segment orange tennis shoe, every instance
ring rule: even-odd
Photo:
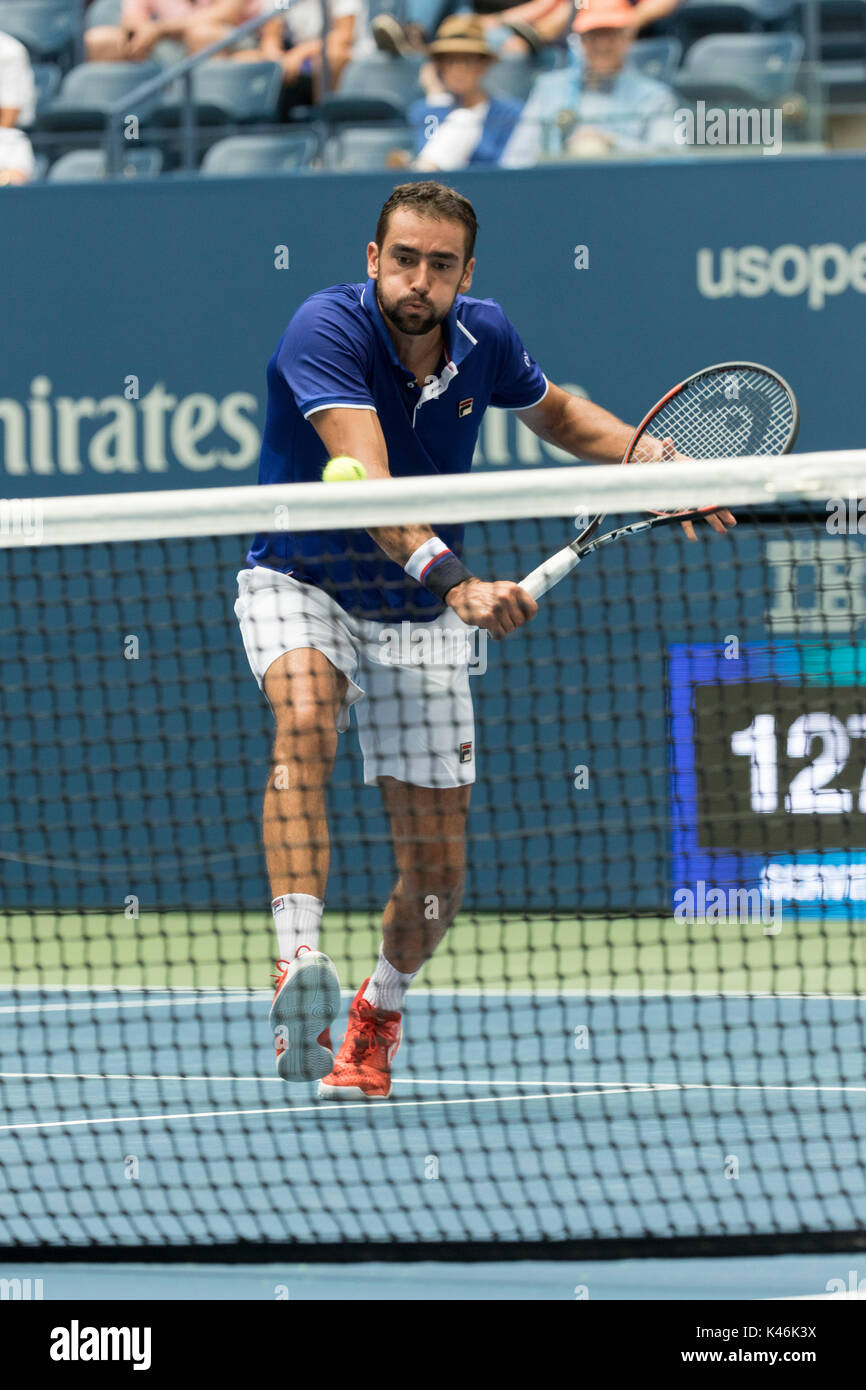
[[[369,981],[365,979],[350,1007],[347,1032],[335,1059],[333,1069],[319,1082],[318,1095],[322,1098],[355,1100],[362,1099],[386,1099],[391,1092],[391,1064],[401,1042],[401,1012],[379,1011],[362,997]]]

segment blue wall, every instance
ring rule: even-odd
[[[0,255],[6,271],[0,423],[8,497],[253,481],[267,358],[296,304],[321,284],[364,276],[364,247],[392,178],[311,176],[294,179],[26,189],[2,200]],[[192,567],[180,548],[148,545],[0,553],[4,594],[0,840],[6,905],[116,906],[133,891],[145,906],[250,907],[267,901],[257,829],[270,719],[246,667],[232,613],[233,579],[245,546],[232,538],[196,544]],[[738,356],[769,362],[789,378],[800,396],[803,422],[798,449],[853,447],[862,442],[862,347],[866,286],[865,161],[839,157],[599,167],[465,175],[454,182],[475,201],[481,225],[476,293],[499,298],[547,373],[634,420],[676,379],[701,365]],[[599,557],[555,593],[528,634],[490,649],[490,670],[476,680],[481,778],[474,798],[471,902],[511,907],[655,908],[670,902],[671,881],[666,666],[673,645],[773,638],[846,641],[863,632],[863,539],[828,537],[802,581],[794,561],[810,556],[814,532],[801,526],[772,538],[746,525],[726,542],[639,541]],[[359,760],[348,737],[335,780],[333,905],[376,904],[386,891],[391,865],[375,793],[355,794]],[[562,522],[471,529],[476,567],[492,577],[516,577],[565,540]],[[549,464],[554,456],[505,414],[489,412],[479,463]],[[847,630],[827,628],[825,607],[805,594],[828,585],[840,555],[851,561],[855,597]],[[803,585],[802,614],[793,625],[774,620],[781,586]],[[140,635],[140,660],[123,660],[123,639]],[[572,771],[587,763],[591,785],[576,791]],[[290,269],[274,269],[274,247],[288,246]],[[730,294],[713,297],[724,259]],[[573,268],[578,246],[588,247],[589,269]],[[821,291],[821,266],[838,290]]]
[[[6,496],[223,484],[253,479],[264,406],[264,366],[286,322],[302,299],[323,284],[365,277],[365,246],[394,178],[375,175],[305,176],[285,180],[169,181],[138,185],[44,186],[5,196],[0,214],[0,262],[6,267],[3,306],[4,369],[0,383],[0,427]],[[453,180],[476,204],[481,226],[475,292],[500,299],[549,377],[584,389],[627,419],[638,418],[671,383],[706,363],[736,357],[767,361],[791,380],[804,407],[800,450],[851,447],[863,440],[862,352],[866,289],[866,159],[837,156],[812,159],[763,158],[465,174]],[[481,443],[487,462],[550,463],[550,453],[525,435],[517,453],[513,425],[491,415]],[[273,268],[278,246],[288,247],[289,269]],[[589,269],[573,268],[578,246],[588,247]],[[821,265],[839,293],[821,291]]]

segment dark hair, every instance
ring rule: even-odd
[[[381,209],[376,231],[376,242],[381,252],[391,213],[398,208],[405,207],[423,217],[463,223],[466,235],[466,261],[472,258],[478,227],[477,218],[469,200],[454,189],[432,180],[403,183],[395,188]]]

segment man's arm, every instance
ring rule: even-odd
[[[151,12],[149,0],[124,0],[122,9],[121,26],[124,30],[129,30],[143,27],[151,22]]]
[[[488,582],[472,577],[457,584],[447,592],[444,600],[466,624],[485,628],[493,638],[502,638],[536,614],[538,608],[533,599],[516,584],[509,581]],[[362,462],[369,478],[389,478],[387,447],[376,412],[368,409],[351,409],[337,406],[316,411],[309,418],[331,458],[346,455]],[[369,533],[380,547],[392,560],[403,568],[417,549],[435,536],[432,528],[422,524],[370,528]]]
[[[234,26],[240,24],[243,13],[244,0],[212,0],[212,3],[194,9],[183,18],[175,20],[159,21],[158,25],[162,38],[183,38],[189,27],[203,22],[228,24]]]
[[[589,401],[570,394],[551,383],[542,401],[526,410],[513,412],[542,439],[555,444],[579,458],[604,463],[620,463],[634,433],[633,429],[602,408]],[[645,434],[640,438],[639,462],[659,462],[677,457],[674,441],[654,437]],[[723,534],[728,527],[736,525],[734,516],[725,508],[704,517],[713,530]],[[690,540],[696,540],[693,522],[683,522],[683,530]]]
[[[480,16],[483,27],[496,27],[501,24],[506,24],[511,20],[517,20],[532,24],[537,20],[543,18],[555,8],[560,0],[526,0],[526,2],[509,7],[505,10]]]
[[[347,456],[361,461],[369,478],[390,478],[386,445],[377,414],[372,410],[335,407],[318,411],[308,418],[327,448],[329,458]],[[402,567],[418,547],[433,536],[434,532],[427,525],[377,527],[369,532],[387,555]]]
[[[243,50],[254,53],[256,60],[266,59],[280,61],[284,54],[282,39],[283,29],[283,18],[279,16],[266,22],[259,31],[259,46],[257,50]]]
[[[514,412],[533,432],[546,441],[555,444],[579,458],[602,463],[621,461],[633,433],[633,428],[627,425],[609,412],[589,401],[570,394],[551,382],[543,399],[528,409]]]

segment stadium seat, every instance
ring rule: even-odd
[[[673,84],[680,96],[689,101],[702,100],[717,106],[740,102],[769,102],[782,98],[792,90],[795,72],[802,60],[805,44],[799,33],[715,35],[698,40],[687,52],[682,68],[675,76]]]
[[[862,62],[866,57],[866,0],[821,0],[818,8],[820,56],[822,62]]]
[[[76,39],[79,30],[81,9],[79,0],[0,0],[0,31],[6,32],[25,44],[35,59],[52,58],[62,53]]]
[[[343,170],[381,170],[385,168],[387,155],[396,148],[414,154],[414,141],[411,126],[402,125],[348,129],[330,138],[325,146],[324,163],[327,168]]]
[[[826,112],[831,115],[859,115],[866,107],[866,0],[820,0],[815,13],[816,26],[813,31],[808,24],[807,15],[803,12],[801,25],[806,41],[806,62],[813,64],[822,88]]]
[[[279,135],[248,135],[229,137],[216,143],[207,151],[201,166],[201,174],[208,176],[228,176],[282,173],[308,167],[318,150],[318,139],[312,132],[305,131]]]
[[[43,130],[85,130],[101,128],[112,105],[119,99],[161,72],[159,65],[148,63],[84,63],[72,69],[63,79],[58,95],[37,117],[36,127]],[[153,109],[155,98],[150,99],[138,105],[135,114],[143,118]]]
[[[421,54],[416,58],[390,58],[383,55],[351,61],[344,70],[339,87],[339,95],[347,97],[357,95],[383,98],[393,101],[398,109],[405,110],[413,101],[424,94],[418,79],[421,66],[425,60]]]
[[[36,91],[37,111],[42,110],[53,101],[57,94],[61,81],[62,74],[59,66],[51,63],[34,63],[33,70]]]
[[[345,95],[341,92],[326,94],[310,112],[310,119],[323,121],[329,125],[370,122],[393,122],[405,119],[406,109],[402,104],[389,97]]]
[[[277,62],[234,63],[212,59],[192,71],[192,90],[198,124],[233,124],[270,123],[276,121],[283,78],[281,66]],[[166,88],[158,108],[157,119],[159,123],[169,125],[181,124],[184,105],[182,83],[177,82]]]
[[[684,0],[671,17],[674,31],[687,48],[702,37],[723,33],[760,33],[785,28],[793,28],[799,0]]]
[[[491,95],[501,98],[507,98],[524,103],[539,72],[538,64],[531,57],[519,57],[504,58],[498,62],[490,64],[484,78],[484,85]]]
[[[47,175],[47,182],[74,182],[106,179],[106,159],[103,150],[73,150],[63,155],[52,165]],[[126,178],[136,178],[155,177],[160,173],[163,165],[163,154],[157,149],[123,150],[122,176]]]
[[[644,75],[669,85],[679,65],[682,55],[682,45],[679,40],[671,36],[642,39],[634,44],[629,54],[629,63]]]

